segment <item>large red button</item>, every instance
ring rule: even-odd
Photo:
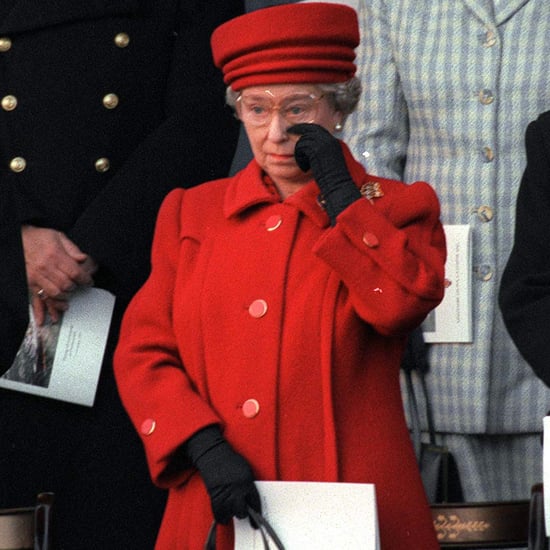
[[[375,248],[379,246],[379,240],[376,235],[370,232],[365,232],[362,239],[365,245],[371,248]]]
[[[258,299],[253,301],[250,305],[248,309],[250,315],[255,318],[259,318],[263,317],[266,313],[268,308],[266,301],[262,299]]]
[[[243,415],[247,418],[253,418],[259,413],[260,407],[259,402],[255,399],[247,399],[243,404],[242,409]]]
[[[156,422],[152,419],[147,419],[142,422],[142,423],[140,427],[140,432],[141,430],[142,435],[151,435],[154,431],[156,427]]]
[[[272,215],[266,220],[265,225],[267,231],[273,231],[277,229],[282,223],[282,217],[279,215]]]

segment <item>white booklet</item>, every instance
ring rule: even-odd
[[[544,489],[543,494],[543,498],[544,520],[546,533],[550,534],[550,490],[546,489],[550,486],[550,416],[545,416],[543,420],[543,485]]]
[[[62,315],[62,319],[54,325],[48,317],[44,325],[37,327],[30,307],[30,322],[22,344],[11,367],[0,379],[0,387],[88,406],[93,406],[115,301],[115,297],[106,290],[91,287],[76,290],[71,297],[68,310]]]
[[[442,301],[428,316],[422,325],[424,338],[427,343],[467,343],[473,341],[472,324],[472,239],[470,225],[444,225],[447,245],[447,258],[445,266],[445,293]]]
[[[262,501],[262,512],[287,550],[311,548],[317,550],[349,549],[380,550],[375,490],[373,484],[313,482],[263,482],[256,482]],[[235,550],[264,550],[261,532],[252,528],[248,519],[235,521]]]

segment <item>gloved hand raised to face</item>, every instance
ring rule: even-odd
[[[310,169],[319,187],[324,204],[332,225],[336,224],[336,217],[347,207],[361,197],[359,190],[353,181],[347,168],[341,144],[330,132],[321,126],[316,124],[303,123],[292,126],[287,129],[288,133],[301,136],[296,144],[294,156],[298,165],[305,173]]]
[[[239,454],[235,452],[224,438],[218,426],[210,426],[194,434],[184,445],[184,452],[193,464],[200,472],[210,497],[212,509],[216,521],[222,524],[227,524],[233,516],[242,519],[248,516],[248,506],[261,514],[261,503],[259,494],[254,483],[255,479],[251,468],[247,461]]]

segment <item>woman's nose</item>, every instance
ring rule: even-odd
[[[272,141],[283,141],[288,139],[288,135],[286,131],[289,125],[285,119],[281,115],[278,110],[274,110],[268,127],[268,138]]]

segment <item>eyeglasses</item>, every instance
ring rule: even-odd
[[[316,117],[318,109],[318,104],[323,96],[317,96],[314,94],[300,94],[291,96],[283,99],[279,105],[275,105],[270,99],[260,97],[256,95],[250,97],[240,94],[237,99],[241,106],[240,116],[244,122],[256,127],[260,127],[269,125],[273,117],[273,112],[278,111],[281,117],[286,121],[289,126],[300,123],[310,123],[314,121]],[[271,93],[266,90],[266,95]]]

